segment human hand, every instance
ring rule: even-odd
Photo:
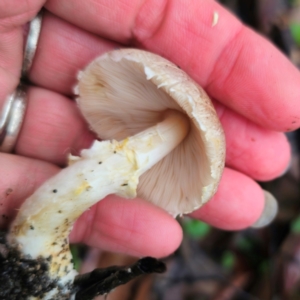
[[[15,149],[15,155],[1,153],[0,162],[2,177],[0,184],[2,199],[0,205],[1,215],[14,217],[15,210],[41,183],[54,174],[65,164],[67,153],[77,154],[80,149],[89,147],[94,137],[81,117],[74,102],[70,99],[78,70],[83,69],[91,60],[105,52],[121,46],[134,46],[160,54],[178,65],[200,84],[213,99],[226,134],[227,146],[226,168],[218,191],[211,201],[192,215],[215,226],[226,229],[240,229],[251,225],[260,217],[264,204],[264,194],[254,180],[269,180],[281,174],[287,167],[290,157],[290,149],[285,136],[279,131],[288,131],[299,127],[300,121],[299,89],[300,75],[287,59],[265,40],[245,27],[217,3],[213,1],[190,1],[188,6],[185,1],[148,1],[141,4],[137,1],[79,1],[53,0],[47,2],[37,51],[29,76],[31,82],[37,86],[28,89],[28,108]],[[138,200],[125,200],[112,196],[87,211],[77,222],[71,236],[71,241],[76,242],[82,241],[90,245],[136,255],[164,256],[174,251],[181,241],[182,233],[177,223],[168,214],[146,202]],[[0,106],[8,94],[13,91],[18,83],[22,63],[23,25],[35,16],[45,1],[35,0],[23,2],[11,0],[0,2]],[[213,15],[216,10],[219,16],[218,24],[212,28]],[[2,226],[6,224],[3,217]]]

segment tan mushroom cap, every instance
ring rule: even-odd
[[[93,61],[85,70],[79,73],[79,82],[76,91],[79,95],[77,100],[81,111],[94,132],[103,140],[112,139],[121,140],[144,130],[156,124],[162,120],[165,111],[169,109],[177,110],[186,114],[190,120],[190,130],[187,136],[174,150],[148,171],[140,177],[137,195],[161,207],[174,216],[194,211],[209,200],[215,193],[223,171],[225,155],[225,140],[223,131],[213,106],[207,94],[188,75],[175,65],[162,57],[148,52],[134,49],[122,49],[107,53]]]

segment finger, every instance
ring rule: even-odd
[[[3,1],[0,1],[0,108],[4,100],[7,95],[13,92],[19,81],[23,56],[23,30],[22,26],[33,18],[41,8],[45,1],[43,0],[22,1],[12,0],[7,0]]]
[[[17,212],[17,210],[25,199],[33,193],[44,181],[58,172],[59,168],[51,164],[33,159],[21,157],[16,155],[6,154],[1,153],[0,156],[1,176],[0,187],[0,228],[2,229],[8,226],[8,225],[14,218]]]
[[[33,18],[38,12],[42,7],[47,0],[32,0],[28,1],[10,0],[2,0],[0,3],[0,21],[2,24],[0,28],[15,28],[16,26],[20,26],[24,24]]]
[[[47,2],[46,7],[55,14],[87,30],[123,43],[130,43],[160,54],[171,60],[187,72],[215,98],[257,123],[270,129],[281,131],[288,131],[300,127],[300,107],[299,103],[300,93],[300,76],[299,72],[277,49],[264,39],[249,29],[241,25],[239,21],[215,1],[199,0],[190,1],[188,6],[184,0],[177,1],[157,0],[142,2],[136,0],[126,4],[122,1],[85,1],[84,6],[81,1],[52,0]],[[219,16],[217,25],[212,26],[213,17],[216,12]]]
[[[290,145],[286,137],[283,133],[268,130],[254,123],[214,100],[214,105],[216,109],[225,133],[226,145],[226,165],[231,168],[239,171],[257,180],[264,181],[273,179],[283,174],[288,167],[291,159],[291,152]]]
[[[7,95],[13,92],[19,82],[19,78],[21,69],[22,59],[22,32],[21,28],[17,28],[12,30],[8,32],[1,32],[0,35],[0,106],[1,108]]]
[[[65,94],[71,95],[76,82],[76,78],[79,70],[83,69],[91,60],[100,55],[115,48],[117,44],[107,40],[102,39],[79,28],[50,14],[45,12],[44,14],[43,23],[39,40],[39,45],[29,75],[31,81],[37,85]]]
[[[246,228],[255,223],[260,217],[264,207],[264,194],[259,185],[250,178],[236,171],[226,168],[224,172],[217,192],[211,200],[201,208],[190,215],[193,217],[199,219],[221,229],[232,230],[238,230]]]
[[[25,156],[43,160],[60,165],[66,164],[68,154],[78,155],[81,149],[90,147],[91,143],[95,139],[95,135],[90,132],[77,107],[75,102],[59,94],[40,88],[33,87],[28,89],[28,105],[21,131],[19,135],[15,149],[15,153]]]
[[[132,200],[128,199],[122,199],[115,196],[111,196],[100,202],[90,210],[83,214],[76,223],[71,235],[71,242],[83,242],[93,247],[103,248],[102,249],[116,252],[120,252],[136,256],[146,256],[163,257],[168,255],[175,251],[181,243],[182,237],[182,230],[178,223],[169,214],[157,207],[147,202],[136,199]]]

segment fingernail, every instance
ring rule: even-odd
[[[278,205],[277,201],[273,195],[267,191],[264,190],[265,202],[264,208],[262,213],[260,217],[251,227],[254,228],[261,228],[266,226],[270,224],[275,218],[277,214],[278,210]]]

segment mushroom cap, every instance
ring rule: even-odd
[[[190,120],[190,129],[188,134],[182,142],[170,153],[158,163],[140,177],[137,193],[138,196],[151,202],[164,209],[174,216],[180,215],[194,211],[209,200],[216,191],[224,168],[225,152],[225,140],[223,131],[214,108],[209,98],[202,88],[196,83],[181,69],[169,61],[155,54],[135,49],[120,49],[104,54],[89,64],[78,76],[79,82],[75,90],[78,95],[77,101],[80,109],[92,129],[100,138],[105,140],[110,139],[121,140],[144,130],[156,124],[161,121],[166,110],[171,109],[180,111],[186,114]]]

